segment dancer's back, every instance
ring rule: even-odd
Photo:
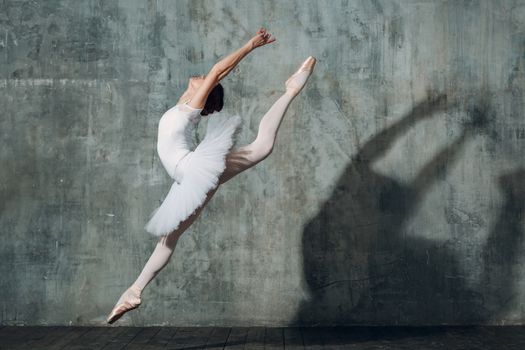
[[[193,108],[185,104],[177,104],[164,113],[159,122],[158,129],[157,150],[161,162],[171,178],[177,180],[177,176],[175,170],[178,162],[191,151],[193,143],[192,134],[199,122],[201,117],[200,113],[202,109]]]

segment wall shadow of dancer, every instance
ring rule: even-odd
[[[468,112],[470,119],[456,140],[438,152],[433,159],[424,166],[411,183],[402,183],[392,178],[378,173],[372,169],[373,162],[384,154],[400,136],[416,123],[457,105],[448,103],[446,96],[441,95],[436,98],[421,102],[400,120],[375,136],[363,146],[345,169],[331,195],[317,215],[306,224],[302,238],[304,275],[310,298],[302,303],[291,325],[316,325],[383,324],[387,325],[466,324],[481,323],[488,318],[492,311],[485,302],[483,290],[476,290],[466,285],[463,279],[460,264],[452,249],[428,239],[404,235],[404,225],[436,180],[444,175],[447,169],[456,162],[466,140],[487,126],[486,106],[476,106]],[[485,255],[501,258],[509,255],[500,251]],[[507,261],[500,261],[502,271],[508,268]],[[521,235],[507,227],[507,235]],[[509,281],[498,281],[498,285],[507,285],[512,290]],[[506,274],[502,272],[498,275],[505,280]],[[512,204],[517,208],[517,199]],[[507,249],[503,246],[494,249]]]
[[[499,188],[504,197],[500,213],[486,241],[482,256],[484,262],[482,284],[486,296],[485,303],[491,305],[497,305],[498,309],[493,314],[487,315],[487,320],[493,323],[501,323],[501,318],[507,316],[509,311],[516,310],[521,311],[519,303],[513,304],[516,300],[517,290],[514,283],[520,280],[523,260],[521,255],[525,228],[525,167],[500,176],[498,180]]]

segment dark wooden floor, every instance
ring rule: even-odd
[[[525,327],[364,327],[310,328],[289,328],[237,327],[231,328],[199,327],[71,327],[0,326],[0,349],[66,349],[70,350],[113,349],[281,349],[437,349],[493,349],[497,350],[516,349],[525,350]]]

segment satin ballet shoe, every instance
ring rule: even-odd
[[[309,56],[302,64],[296,72],[286,80],[285,84],[286,88],[286,93],[291,94],[289,95],[295,96],[301,91],[309,77],[312,73],[314,69],[315,63],[316,65],[316,60],[313,56]]]
[[[119,319],[127,312],[135,309],[139,307],[141,303],[140,297],[135,296],[140,294],[140,290],[132,286],[126,290],[119,300],[116,305],[108,316],[107,319],[107,323],[111,324]]]

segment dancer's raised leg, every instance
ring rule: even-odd
[[[227,155],[226,162],[226,170],[221,176],[220,183],[224,183],[236,175],[260,162],[264,159],[272,152],[275,142],[278,130],[289,105],[302,89],[305,85],[315,66],[316,59],[311,56],[305,60],[301,66],[285,83],[286,87],[286,91],[272,106],[263,117],[260,122],[257,138],[251,143],[233,150]]]

